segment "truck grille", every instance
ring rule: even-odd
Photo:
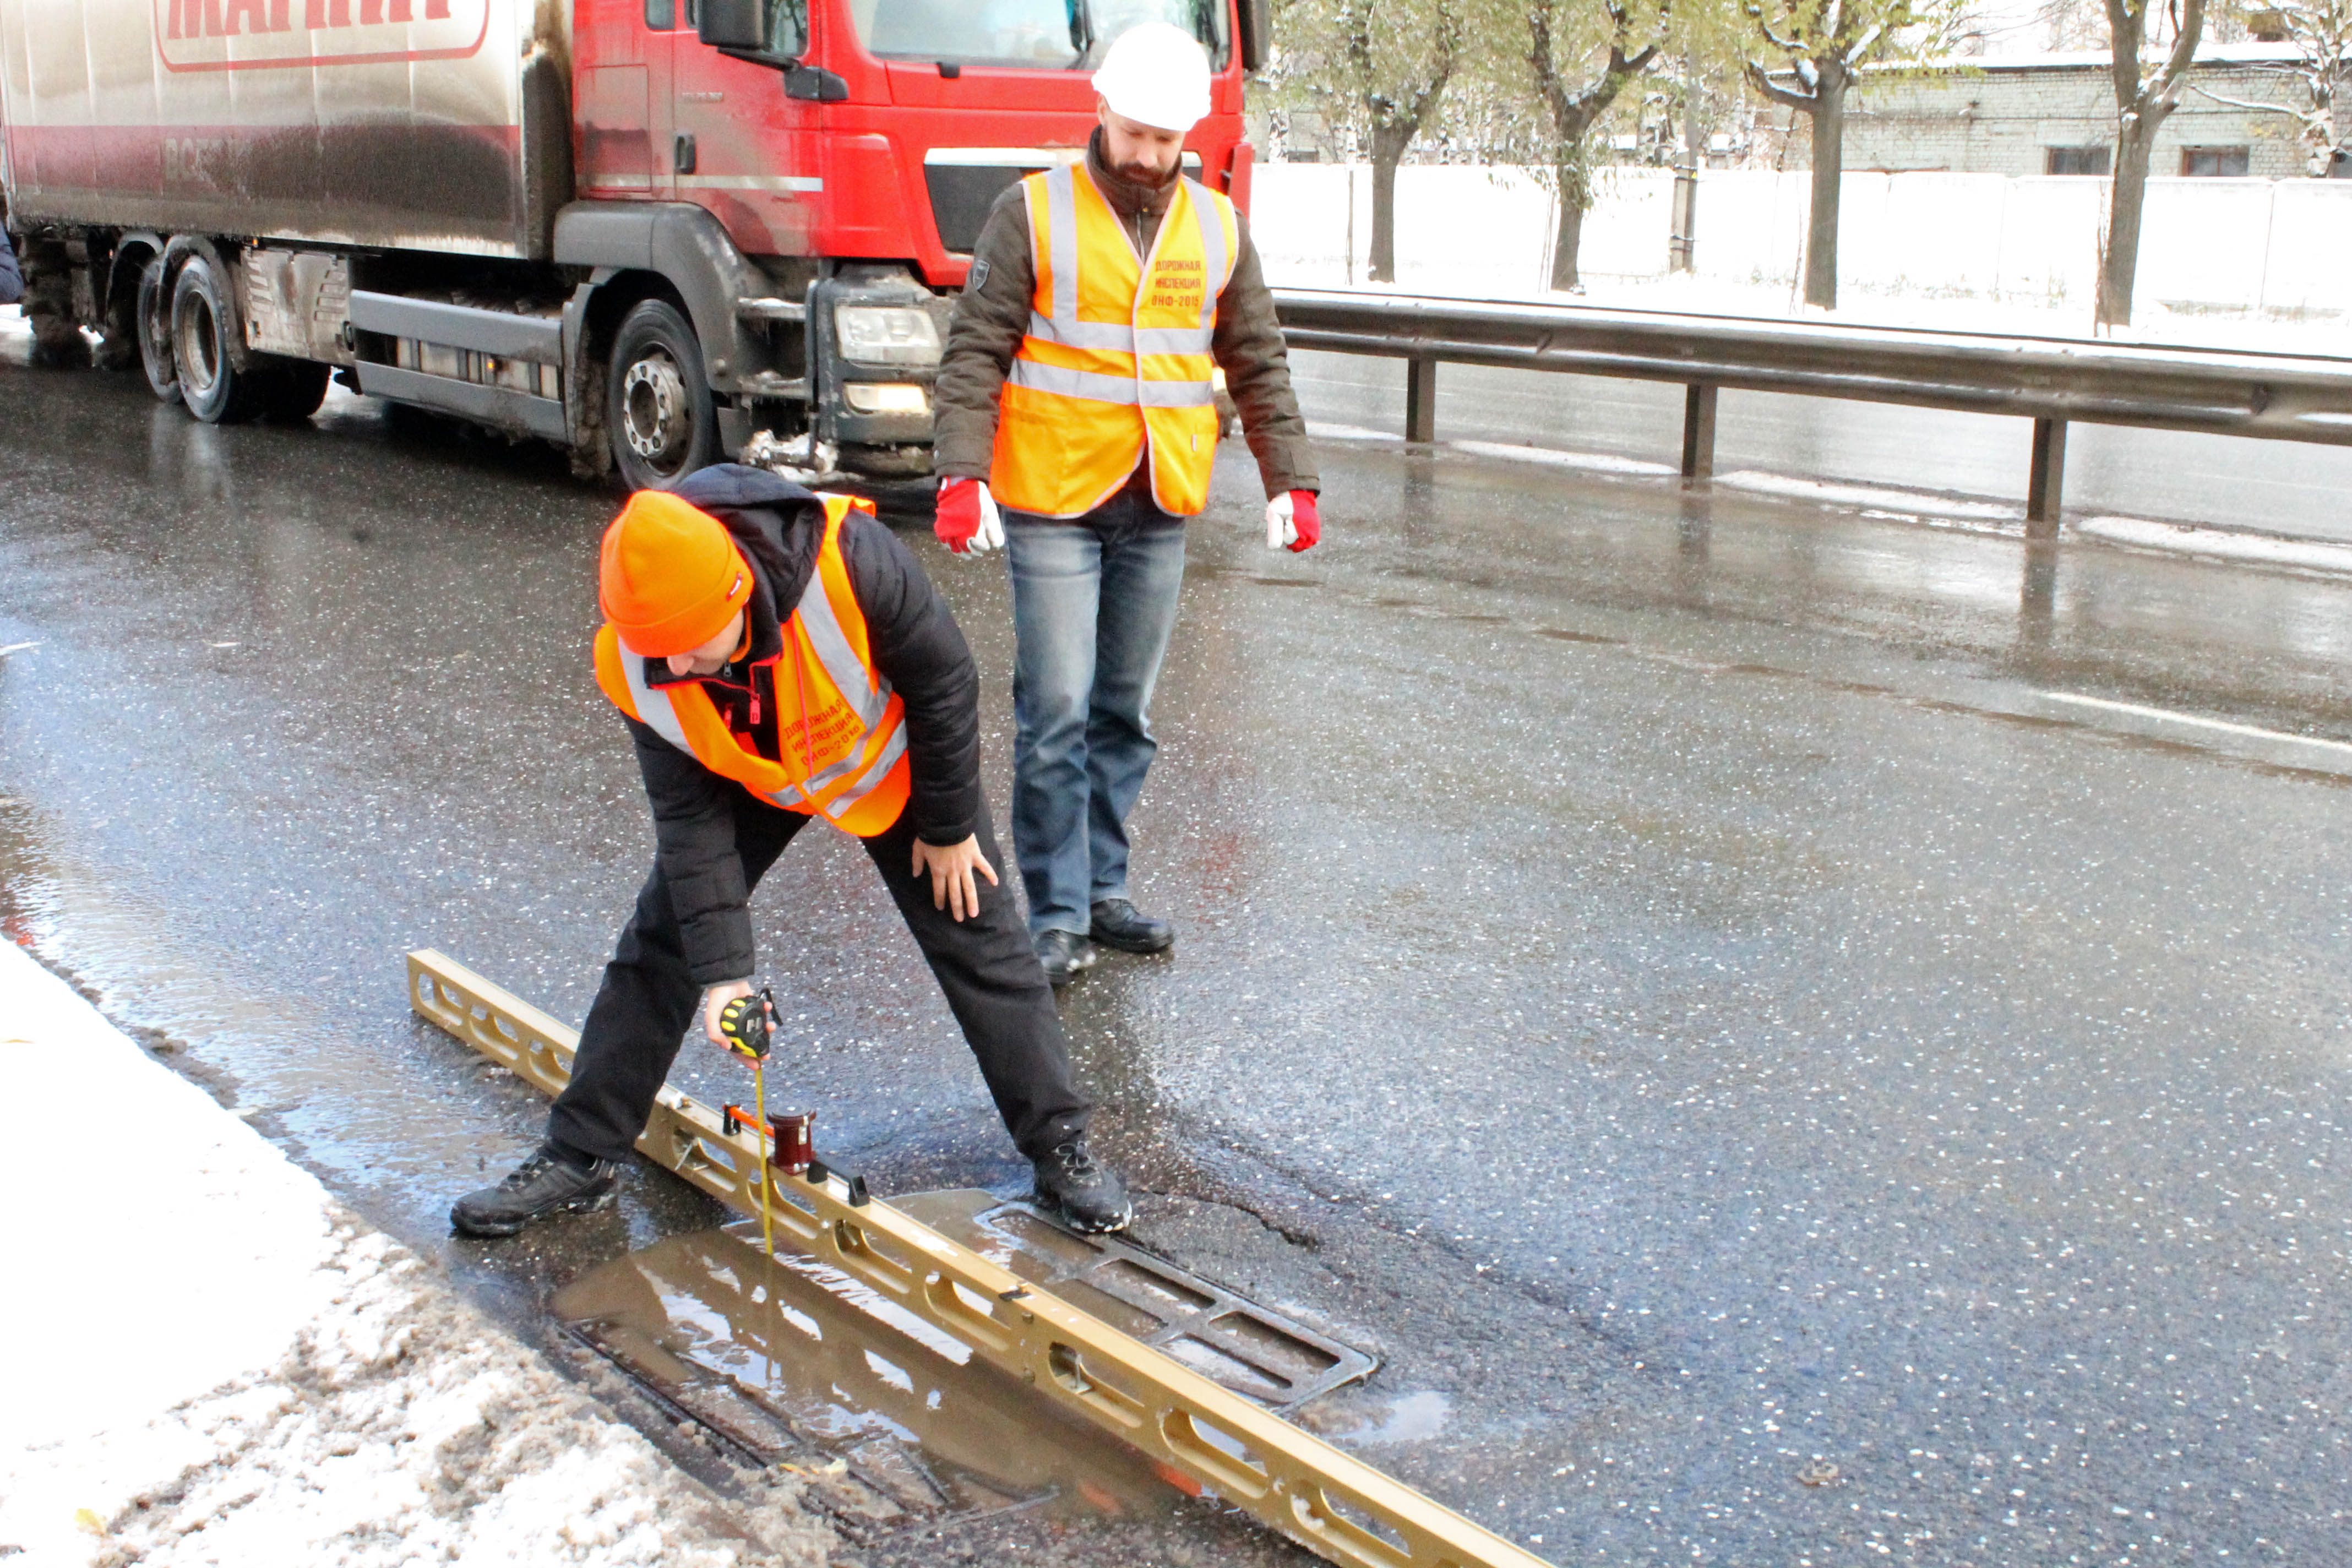
[[[1077,149],[938,148],[927,153],[925,162],[927,189],[944,248],[969,255],[974,248],[991,206],[1002,191],[1018,180],[1063,162],[1076,162],[1085,155]],[[1197,180],[1202,176],[1202,160],[1198,153],[1187,149],[1181,157],[1184,174]]]
[[[926,183],[934,217],[945,249],[967,255],[973,250],[990,208],[999,194],[1020,178],[1049,166],[1042,158],[1033,163],[926,162]]]

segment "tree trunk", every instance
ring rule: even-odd
[[[1584,193],[1573,169],[1562,168],[1558,171],[1559,216],[1549,286],[1553,291],[1583,291],[1578,265],[1581,228],[1585,215]]]
[[[1368,276],[1371,281],[1391,283],[1395,281],[1394,246],[1395,181],[1398,165],[1414,136],[1413,129],[1378,125],[1373,131],[1371,140],[1372,185],[1372,215]]]
[[[1842,189],[1843,111],[1848,81],[1843,72],[1832,61],[1822,69],[1811,114],[1811,205],[1805,257],[1804,298],[1807,304],[1828,310],[1837,308],[1837,253]]]
[[[2127,116],[2117,138],[2105,249],[2099,276],[2095,320],[2102,327],[2129,326],[2132,319],[2137,267],[2152,142],[2157,120],[2144,114]]]

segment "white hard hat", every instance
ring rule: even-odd
[[[1115,38],[1091,80],[1113,111],[1145,125],[1167,131],[1188,132],[1209,111],[1211,74],[1208,59],[1199,42],[1184,30],[1166,22],[1145,22],[1130,28]]]

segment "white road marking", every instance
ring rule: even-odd
[[[2158,721],[2168,722],[2264,741],[2320,748],[2352,756],[2352,743],[2296,734],[2085,695],[2046,690],[2040,695],[2048,700],[2120,713]]]

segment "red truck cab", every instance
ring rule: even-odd
[[[580,195],[689,201],[710,209],[747,254],[911,261],[932,288],[959,288],[986,206],[1018,173],[1082,151],[1097,120],[1089,68],[1108,38],[1075,47],[1072,36],[1109,5],[1086,0],[825,0],[769,7],[774,34],[755,50],[712,47],[699,35],[692,0],[579,0],[573,43]],[[1214,71],[1211,112],[1187,140],[1208,183],[1245,201],[1248,163],[1243,146],[1243,57],[1230,5],[1178,4],[1118,6],[1118,23],[1169,16],[1202,37]],[[988,24],[1002,14],[1055,17],[1055,32]]]
[[[996,195],[1022,175],[1081,155],[1097,120],[1091,68],[1118,33],[1142,20],[1171,20],[1200,38],[1213,66],[1212,110],[1187,138],[1188,169],[1246,206],[1251,151],[1243,135],[1244,71],[1260,58],[1265,17],[1229,0],[576,0],[574,58],[577,194],[589,202],[688,202],[709,211],[737,247],[780,279],[779,329],[803,324],[809,431],[803,450],[814,467],[819,445],[869,475],[927,471],[930,381],[944,338],[950,291],[961,287],[980,228]],[[806,298],[792,294],[804,270]]]

